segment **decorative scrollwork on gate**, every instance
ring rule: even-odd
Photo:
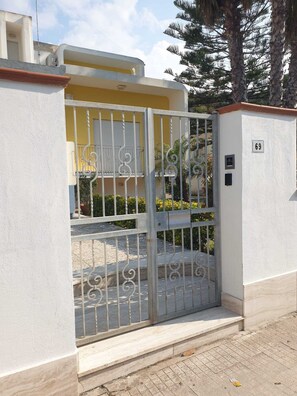
[[[191,143],[193,146],[193,141],[195,141],[196,148],[193,152],[192,156],[191,157],[191,171],[192,175],[197,177],[199,179],[203,178],[205,165],[204,163],[205,161],[203,156],[202,158],[199,154],[199,137],[192,137],[192,143]]]
[[[94,303],[95,307],[98,307],[99,305],[102,301],[103,297],[103,293],[100,287],[103,281],[102,276],[98,274],[96,275],[94,270],[93,270],[88,274],[87,279],[87,283],[90,288],[87,293],[87,298],[88,298],[90,302]]]
[[[131,177],[132,173],[131,165],[133,158],[126,145],[126,130],[125,119],[125,115],[126,114],[122,113],[122,128],[123,144],[120,148],[118,152],[119,166],[118,171],[120,175],[124,175],[128,177],[128,179]]]
[[[125,266],[122,271],[122,275],[124,280],[122,285],[122,289],[125,293],[126,291],[125,297],[130,298],[135,294],[136,289],[136,285],[135,281],[136,273],[135,269],[132,268],[128,269],[129,262]]]
[[[91,145],[87,143],[87,145],[83,147],[81,161],[82,159],[82,172],[83,176],[91,176],[94,172],[96,175],[98,168],[98,154],[90,149]]]
[[[177,166],[178,162],[178,155],[172,150],[174,149],[170,147],[165,154],[166,162],[165,174],[170,175],[172,178],[172,180],[175,180],[177,176],[178,172]]]
[[[168,267],[169,267],[170,272],[168,277],[170,281],[179,281],[181,278],[181,264],[182,264],[180,260],[178,261],[174,261],[174,257],[175,255],[176,254],[172,255],[169,261]]]
[[[201,257],[198,257],[202,254],[199,252],[197,252],[195,256],[195,262],[194,275],[197,277],[199,277],[201,282],[204,280],[207,274],[207,269],[205,265],[201,264]]]
[[[204,168],[203,161],[200,159],[194,162],[196,163],[193,166],[192,171],[192,175],[198,177],[196,178],[201,179],[203,177],[204,173]]]
[[[88,140],[87,144],[83,146],[81,158],[82,164],[82,175],[88,177],[95,173],[97,178],[98,174],[98,153],[94,151],[91,145],[91,132],[90,117],[90,113],[88,109],[86,113],[87,128],[88,136]],[[101,157],[101,163],[103,159]]]
[[[131,166],[130,165],[132,161],[132,157],[131,153],[127,152],[125,152],[126,146],[124,145],[119,149],[118,156],[120,164],[118,170],[120,175],[124,175],[131,176],[132,172]]]

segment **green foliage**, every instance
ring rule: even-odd
[[[165,174],[176,168],[177,174],[173,177],[168,177],[165,182],[166,186],[166,192],[172,196],[175,201],[181,200],[188,202],[190,201],[191,188],[189,184],[193,179],[197,177],[197,157],[201,160],[200,162],[202,173],[200,176],[200,186],[205,188],[208,187],[208,206],[213,207],[213,166],[212,147],[207,148],[207,161],[204,160],[205,156],[205,146],[212,146],[212,127],[210,124],[207,129],[207,141],[205,141],[205,124],[201,127],[197,126],[196,120],[190,120],[190,134],[189,138],[184,137],[175,141],[172,146],[164,144],[163,149],[160,145],[155,148],[156,170],[156,175],[164,169]],[[162,167],[162,157],[164,162]]]
[[[80,198],[81,208],[84,215],[90,215],[91,210],[90,205],[91,204],[90,199],[90,192],[92,191],[94,195],[94,192],[97,186],[97,176],[95,179],[94,175],[90,174],[87,178],[87,176],[80,176],[79,181],[79,186]],[[78,202],[77,190],[77,186],[75,186],[75,192],[76,202]]]
[[[80,199],[81,203],[89,203],[90,189],[90,179],[86,177],[80,177],[79,181],[79,185]],[[77,191],[77,186],[75,188]]]
[[[207,229],[205,225],[201,227],[192,227],[192,239],[191,237],[191,229],[182,229],[158,232],[158,238],[163,239],[165,233],[165,240],[176,245],[181,246],[183,245],[185,249],[192,249],[207,252],[207,246],[212,254],[214,250],[214,244],[210,241],[214,239],[214,227],[209,225],[209,235],[207,240]],[[138,206],[138,213],[144,213],[146,211],[145,198],[140,198],[130,197],[125,200],[125,197],[109,195],[104,197],[105,216],[110,216],[128,214],[133,214],[137,213],[136,209]],[[177,210],[195,209],[199,208],[198,202],[173,201],[169,199],[164,201],[160,199],[156,199],[156,212]],[[94,217],[103,217],[103,200],[101,195],[95,195],[93,199],[94,205]],[[213,220],[213,213],[207,213],[205,214],[196,214],[191,216],[192,222],[198,223]],[[136,227],[135,220],[116,221],[115,224],[123,228],[132,229]]]
[[[126,202],[125,197],[118,195],[108,195],[104,197],[105,216],[110,216],[128,214],[136,214],[136,204],[138,207],[138,213],[145,213],[145,199],[141,197],[137,199],[134,197],[129,197]],[[98,195],[94,195],[93,199],[93,203],[94,217],[103,217],[103,200],[102,196]],[[135,228],[135,220],[127,220],[123,221],[118,221],[114,223],[120,227],[127,228]]]
[[[171,182],[172,186],[173,199],[177,201],[182,197],[183,200],[189,202],[189,188],[187,180],[189,176],[189,166],[188,161],[186,156],[188,155],[191,148],[187,138],[184,136],[180,139],[175,140],[172,147],[164,143],[164,147],[157,147],[155,155],[157,159],[156,164],[156,171],[159,172],[162,165],[161,157],[162,158],[161,153],[163,149],[164,165],[164,170],[166,174],[169,171],[173,171],[173,167],[176,167],[177,173],[173,179],[172,177],[170,182],[167,178],[166,184],[167,183],[166,189],[171,194]]]

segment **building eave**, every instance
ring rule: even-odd
[[[85,67],[70,65],[66,65],[66,74],[71,77],[71,84],[91,87],[104,88],[118,90],[121,85],[125,90],[130,92],[147,93],[167,96],[171,94],[175,91],[181,94],[187,94],[187,91],[184,85],[178,82],[137,76],[113,72]]]

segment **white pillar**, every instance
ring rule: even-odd
[[[77,371],[72,280],[71,251],[66,150],[65,118],[64,109],[64,88],[58,85],[67,82],[66,78],[60,77],[58,82],[50,82],[50,75],[32,74],[32,83],[22,83],[23,78],[28,79],[28,70],[23,76],[21,70],[12,70],[12,81],[7,81],[10,77],[7,73],[2,81],[0,67],[0,113],[1,125],[0,188],[0,216],[1,220],[0,235],[0,345],[1,354],[0,365],[0,394],[32,394],[49,395],[53,394],[70,395],[77,395]]]
[[[30,63],[34,63],[34,54],[33,41],[32,28],[32,24],[31,17],[27,16],[23,16],[22,21],[21,41],[22,55],[22,61]]]
[[[297,205],[296,182],[296,123],[297,111],[245,104],[237,104],[220,109],[220,170],[222,269],[222,304],[244,315],[246,328],[255,326],[263,322],[296,310],[297,252]],[[225,156],[235,154],[235,169],[225,169]],[[225,174],[232,174],[232,185],[225,185]]]
[[[222,259],[222,291],[240,300],[243,298],[243,286],[242,281],[243,277],[242,258],[242,182],[241,178],[242,170],[242,125],[240,112],[232,112],[220,117],[219,122],[220,144],[219,150],[220,152],[220,181],[221,229],[221,241],[222,247],[221,251]],[[235,155],[235,167],[234,171],[229,170],[225,172],[225,155]],[[225,173],[232,173],[232,186],[225,186]]]
[[[7,50],[7,40],[6,27],[6,23],[5,12],[1,12],[0,10],[0,58],[7,59],[8,55]]]

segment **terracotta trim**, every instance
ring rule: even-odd
[[[23,82],[37,84],[51,85],[55,85],[65,87],[67,86],[70,80],[70,77],[62,75],[49,74],[29,71],[17,69],[5,68],[0,67],[0,79],[3,79],[13,81]]]
[[[290,109],[268,106],[260,105],[242,102],[241,103],[237,103],[226,106],[219,109],[218,108],[218,113],[220,114],[224,114],[240,110],[244,110],[254,112],[266,113],[271,114],[277,114],[297,117],[297,110],[295,109]]]

